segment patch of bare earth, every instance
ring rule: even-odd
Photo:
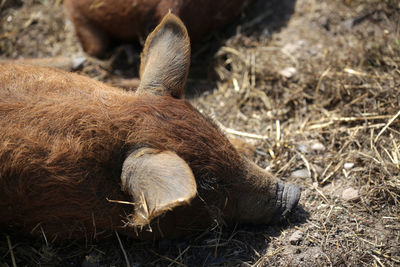
[[[274,226],[216,226],[206,231],[178,240],[163,240],[156,242],[140,242],[120,236],[90,244],[71,242],[54,242],[45,238],[28,239],[6,231],[0,233],[0,266],[13,266],[13,260],[17,265],[112,266],[131,265],[188,266],[395,266],[400,264],[400,19],[400,4],[395,0],[288,1],[265,1],[259,0],[246,11],[238,23],[229,28],[230,36],[215,36],[194,52],[193,64],[201,65],[204,53],[208,54],[208,74],[198,74],[194,65],[189,81],[193,91],[201,91],[205,85],[213,88],[191,100],[200,110],[214,118],[228,134],[245,139],[257,147],[256,162],[283,180],[295,183],[303,189],[300,205],[284,222]],[[83,55],[70,26],[64,19],[61,1],[16,1],[2,0],[0,4],[0,57],[5,58]],[[87,60],[80,72],[93,78],[109,82],[123,72],[108,61]],[[133,74],[137,69],[138,51],[131,56]],[[219,43],[217,48],[212,48],[211,42]]]

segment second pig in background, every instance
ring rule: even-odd
[[[104,56],[105,52],[110,48],[111,44],[114,40],[125,41],[133,41],[144,40],[145,36],[160,22],[163,17],[169,10],[182,19],[188,29],[189,34],[192,41],[197,41],[203,38],[208,34],[226,25],[239,15],[243,8],[252,0],[204,0],[200,1],[188,0],[188,1],[176,0],[68,0],[64,1],[68,17],[70,18],[74,25],[76,33],[85,51],[90,55],[99,57]]]

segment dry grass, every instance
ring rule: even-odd
[[[204,53],[208,54],[215,73],[210,75],[192,73],[189,84],[214,85],[214,90],[205,92],[191,102],[218,121],[229,134],[236,135],[254,144],[257,149],[256,163],[269,169],[282,179],[298,184],[303,190],[300,206],[287,220],[276,226],[237,226],[219,227],[179,240],[164,240],[154,243],[140,242],[123,237],[91,244],[47,242],[46,238],[29,240],[12,233],[4,233],[0,237],[0,265],[9,266],[17,265],[120,266],[126,265],[191,266],[196,265],[213,266],[394,266],[400,263],[400,7],[397,1],[359,0],[327,1],[280,1],[258,1],[232,29],[236,33],[221,41],[218,36],[211,40],[221,44],[215,53],[209,52],[213,45],[205,44],[206,50],[195,50],[194,63],[201,65]],[[65,31],[59,1],[26,1],[25,5],[16,9],[4,9],[0,34],[0,51],[3,57],[65,55],[81,53],[70,30]],[[108,81],[114,76],[92,60],[80,71],[97,79]],[[341,192],[352,187],[359,195],[347,201]],[[48,41],[50,45],[37,49],[35,35]],[[4,23],[9,14],[17,14],[14,26]],[[295,231],[301,234],[297,240],[290,242],[290,238]],[[45,15],[47,10],[56,10],[50,15]],[[34,17],[35,12],[42,12],[40,16]],[[289,16],[295,4],[295,12]]]

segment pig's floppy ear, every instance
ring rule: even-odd
[[[142,148],[131,153],[126,159],[123,164],[121,176],[122,184],[122,190],[130,194],[135,204],[135,211],[132,219],[134,225],[139,226],[144,226],[149,224],[152,220],[175,207],[189,204],[191,200],[195,197],[197,190],[195,179],[193,174],[190,168],[185,161],[176,154],[169,151],[163,151],[147,148]]]
[[[182,98],[184,93],[184,88],[189,70],[190,60],[190,41],[186,28],[180,19],[171,13],[168,13],[161,22],[147,38],[141,56],[140,77],[141,81],[136,93],[151,93],[161,95],[169,95],[178,98]]]

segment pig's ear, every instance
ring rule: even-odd
[[[141,56],[140,76],[141,82],[137,91],[139,93],[152,93],[160,95],[170,95],[176,98],[182,98],[190,64],[190,40],[186,28],[180,19],[171,13],[168,13],[161,22],[147,38]]]
[[[127,157],[123,164],[121,177],[122,183],[122,190],[130,194],[135,204],[135,211],[133,215],[132,221],[135,226],[143,226],[147,225],[155,218],[176,207],[189,204],[196,194],[196,184],[194,176],[190,168],[185,161],[176,154],[169,151],[160,151],[148,148],[144,148],[133,152]]]

